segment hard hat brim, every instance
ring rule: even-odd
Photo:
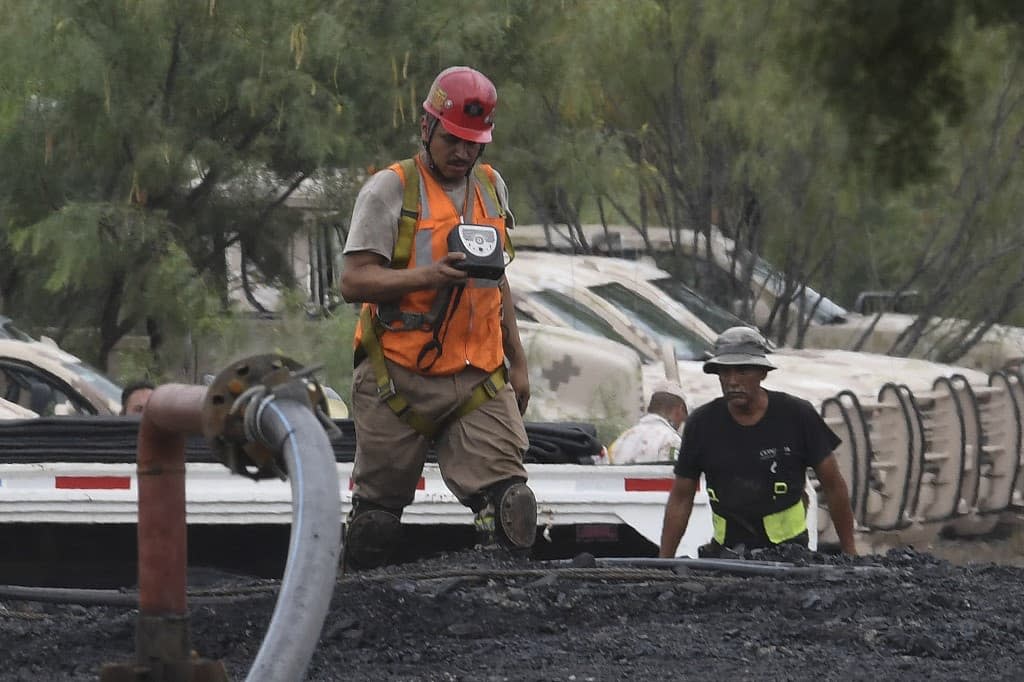
[[[717,374],[720,366],[753,366],[762,367],[769,371],[777,369],[775,365],[765,357],[740,353],[733,353],[731,354],[725,354],[713,357],[706,361],[703,366],[704,373],[711,374]]]
[[[474,143],[486,144],[492,142],[492,136],[491,129],[482,130],[464,127],[448,120],[443,115],[438,117],[438,119],[445,130],[449,133],[464,140]]]

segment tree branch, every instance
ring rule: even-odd
[[[171,55],[166,75],[165,74],[162,101],[162,119],[165,125],[170,123],[171,115],[171,102],[175,89],[176,79],[180,56],[180,51],[181,39],[183,28],[183,23],[180,17],[176,20],[174,34],[171,43]]]

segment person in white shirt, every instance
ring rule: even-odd
[[[670,463],[675,461],[681,445],[680,429],[687,416],[686,396],[678,382],[664,381],[654,387],[646,414],[636,424],[625,431],[612,443],[608,450],[607,464]]]

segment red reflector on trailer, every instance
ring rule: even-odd
[[[674,478],[661,478],[657,479],[649,478],[625,478],[624,483],[625,491],[630,492],[652,491],[663,492],[667,492],[671,490],[674,483]]]
[[[131,485],[131,478],[128,476],[55,476],[55,488],[60,489],[130,489]]]

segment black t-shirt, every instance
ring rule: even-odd
[[[768,391],[768,407],[762,419],[752,426],[739,425],[729,413],[726,400],[721,397],[698,408],[686,420],[680,453],[674,469],[677,476],[698,480],[704,473],[707,487],[718,499],[711,502],[714,511],[727,519],[726,544],[732,546],[741,542],[750,547],[767,544],[761,518],[790,506],[802,496],[807,468],[816,466],[834,451],[841,441],[809,402],[782,392]],[[785,485],[786,493],[780,493],[780,483]]]

